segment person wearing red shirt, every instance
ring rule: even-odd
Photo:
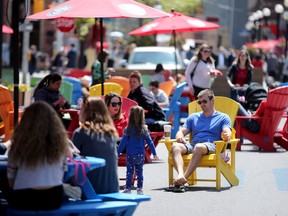
[[[250,84],[252,80],[253,66],[251,63],[251,60],[247,51],[247,50],[242,49],[239,53],[239,54],[230,68],[226,76],[227,82],[231,89],[230,92],[230,97],[234,100],[238,102],[239,102],[239,97],[244,96],[245,94],[246,88]],[[243,87],[242,89],[236,88],[238,87]]]
[[[110,93],[106,95],[104,99],[107,106],[110,114],[114,123],[116,129],[120,138],[121,136],[122,138],[124,129],[128,124],[128,119],[122,112],[122,100],[121,96],[115,93]]]

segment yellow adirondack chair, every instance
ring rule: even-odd
[[[107,93],[113,92],[118,94],[121,95],[123,88],[122,86],[116,83],[110,82],[105,82],[104,85],[104,95],[109,94]],[[101,84],[98,84],[91,86],[89,89],[90,96],[100,96],[102,95],[101,90]]]
[[[197,168],[188,179],[188,184],[193,185],[197,184],[197,181],[216,182],[216,189],[221,189],[221,174],[225,177],[231,186],[236,186],[240,183],[235,173],[235,150],[239,139],[235,139],[235,131],[233,127],[233,134],[232,138],[229,143],[222,141],[224,140],[215,141],[216,147],[216,153],[203,156],[198,167],[205,168],[216,168],[216,177],[212,179],[213,178],[205,179],[197,178]],[[216,96],[214,106],[216,110],[225,113],[230,116],[232,125],[234,124],[239,107],[238,103],[231,99],[226,97]],[[162,140],[159,142],[165,143],[167,149],[169,153],[168,158],[168,177],[169,185],[172,185],[174,180],[173,171],[173,160],[171,150],[173,142],[176,142],[176,139],[171,139],[169,140]],[[201,108],[197,103],[197,101],[192,101],[194,102],[189,103],[188,110],[189,108],[189,114],[196,112],[202,111]],[[221,153],[225,152],[228,144],[231,146],[230,153],[230,162],[224,162],[221,156]],[[186,169],[190,161],[194,154],[190,154],[188,155],[183,155],[184,169]]]

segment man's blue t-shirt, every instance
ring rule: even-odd
[[[191,133],[192,131],[192,143],[193,145],[197,143],[209,142],[212,143],[217,140],[221,140],[221,133],[223,128],[227,127],[231,128],[231,122],[230,117],[226,114],[216,111],[215,113],[208,117],[207,117],[201,112],[195,113],[190,115],[186,120],[183,126],[183,127],[187,128]]]

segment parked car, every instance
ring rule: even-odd
[[[163,65],[164,69],[171,70],[175,70],[176,63],[175,58],[175,48],[173,47],[148,46],[147,46],[145,47],[138,47],[134,48],[128,60],[128,62],[125,62],[121,65],[128,69],[133,70],[155,70],[157,64],[161,63]],[[176,53],[177,59],[177,69],[181,69],[185,68],[184,64],[182,60],[178,51],[178,49]]]

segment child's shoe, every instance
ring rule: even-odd
[[[124,189],[122,192],[122,193],[126,193],[131,194],[131,189]]]
[[[144,194],[142,189],[138,188],[137,191],[138,196],[139,195],[143,195]]]

